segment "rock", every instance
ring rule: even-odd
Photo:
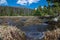
[[[3,20],[1,18],[0,20],[0,24],[2,24]]]

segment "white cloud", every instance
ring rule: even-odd
[[[0,5],[3,5],[1,4],[6,5],[7,5],[7,1],[5,0],[0,0]]]
[[[28,0],[29,4],[36,3],[41,0]]]
[[[18,4],[22,4],[23,5],[27,4],[27,1],[25,0],[18,0],[17,3]]]
[[[30,4],[39,2],[41,0],[18,0],[17,3],[18,4],[25,5],[29,4],[30,6]]]

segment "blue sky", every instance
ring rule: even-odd
[[[48,2],[45,0],[0,0],[0,5],[6,6],[10,6],[17,7],[15,6],[20,7],[25,7],[33,9],[33,8],[37,8],[39,6],[48,6]]]

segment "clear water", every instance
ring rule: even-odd
[[[42,39],[44,37],[44,33],[42,32],[45,32],[48,26],[47,24],[43,23],[39,25],[31,25],[28,27],[29,26],[25,27],[21,27],[23,28],[20,30],[24,31],[27,37],[28,40],[30,40],[28,38],[30,38],[32,40],[31,38],[35,39],[33,40],[38,39]]]
[[[27,38],[28,40],[28,38],[36,40],[34,39],[43,39],[44,35],[45,36],[43,32],[30,32],[26,34]]]
[[[46,30],[48,26],[47,24],[43,23],[39,25],[31,25],[26,27],[22,27],[21,30],[27,32],[42,32],[46,31]]]

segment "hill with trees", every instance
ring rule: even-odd
[[[39,7],[35,10],[36,9],[32,9],[21,7],[12,7],[4,6],[0,6],[0,16],[52,16],[59,15],[60,13],[60,2],[59,4],[60,0],[47,0],[48,2],[48,7],[45,6],[44,5],[42,9],[41,6],[37,6]]]
[[[58,0],[47,0],[48,2],[48,7],[44,6],[44,8],[40,8],[42,7],[40,6],[36,9],[38,10],[34,10],[34,14],[32,15],[37,16],[48,16],[48,15],[52,16],[59,15],[60,13],[60,2],[59,4],[60,1]]]
[[[21,15],[22,16],[27,15],[25,16],[30,15],[32,14],[32,9],[25,8],[21,7],[12,7],[4,6],[0,6],[0,16],[17,16]]]

